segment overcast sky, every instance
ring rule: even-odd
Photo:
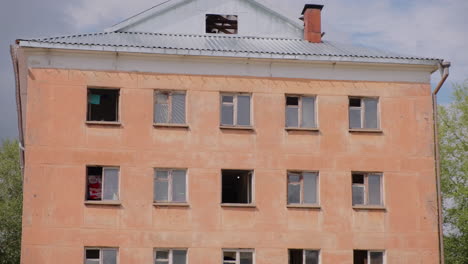
[[[452,62],[451,75],[439,96],[439,102],[446,104],[450,102],[450,90],[453,82],[463,82],[468,76],[468,0],[308,0],[263,0],[279,7],[292,16],[299,16],[305,3],[325,5],[322,16],[326,40],[349,42],[411,55],[441,58]],[[9,45],[19,38],[45,37],[78,33],[98,32],[124,19],[161,2],[160,0],[1,0],[0,17],[0,139],[17,138],[16,110],[14,92],[14,78],[9,51]],[[436,84],[441,76],[434,72],[432,83]]]

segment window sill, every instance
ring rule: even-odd
[[[122,123],[118,121],[114,122],[115,121],[86,121],[86,125],[95,126],[122,126]]]
[[[352,133],[382,133],[384,132],[380,129],[349,129],[349,132]]]
[[[160,128],[187,128],[188,130],[189,126],[188,124],[179,124],[163,123],[154,123],[153,126],[157,128],[159,127]]]
[[[168,203],[164,202],[155,202],[152,204],[156,207],[189,207],[191,206],[187,203],[172,203],[166,202]]]
[[[256,208],[256,205],[254,204],[243,204],[227,203],[223,203],[222,202],[221,207],[230,207],[247,208]]]
[[[309,209],[321,209],[321,206],[320,205],[306,204],[289,204],[288,203],[287,208],[292,208]]]
[[[371,210],[382,211],[386,211],[386,208],[384,206],[380,206],[364,205],[355,205],[351,207],[355,210]]]
[[[85,201],[85,205],[95,205],[112,206],[121,206],[121,202],[119,201]]]
[[[290,131],[306,131],[315,132],[319,132],[319,128],[307,128],[291,127],[286,127],[285,130],[289,132]]]
[[[235,130],[241,130],[254,131],[254,127],[250,126],[230,126],[222,125],[221,124],[220,129]]]

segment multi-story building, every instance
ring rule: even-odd
[[[17,82],[18,106],[24,169],[24,201],[22,263],[112,264],[143,263],[170,264],[318,264],[439,263],[441,256],[439,197],[437,189],[436,158],[430,76],[436,69],[447,67],[442,60],[406,56],[322,40],[321,5],[305,5],[302,21],[289,17],[258,0],[194,1],[171,0],[154,7],[100,33],[47,38],[18,40],[11,48]]]

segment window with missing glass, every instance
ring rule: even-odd
[[[119,168],[117,167],[91,166],[87,166],[86,185],[86,201],[119,201]]]
[[[254,250],[252,249],[224,249],[223,252],[223,264],[254,264]]]
[[[236,15],[211,14],[210,14],[206,14],[206,33],[213,34],[237,34],[238,32],[238,16]]]
[[[84,264],[117,264],[118,250],[117,248],[85,248],[85,253]]]
[[[318,172],[293,171],[289,171],[287,175],[288,179],[288,204],[305,204],[314,205],[318,204]]]
[[[187,264],[187,250],[185,249],[155,249],[154,254],[154,264]]]
[[[375,250],[354,250],[353,253],[353,264],[384,264],[385,251]]]
[[[358,205],[381,206],[383,205],[382,188],[382,173],[369,173],[354,172],[352,175],[352,206]]]
[[[119,122],[119,89],[101,89],[89,88],[87,98],[87,121],[106,122]]]
[[[182,91],[155,91],[154,110],[154,124],[186,124],[186,93]]]
[[[184,169],[155,169],[154,184],[154,202],[159,203],[187,203],[187,171]]]
[[[288,264],[319,264],[319,250],[296,249],[295,249],[290,249],[288,250],[289,260]]]
[[[380,128],[379,119],[379,98],[351,97],[349,99],[349,129],[373,129],[377,130]]]
[[[301,96],[288,95],[286,98],[286,128],[317,128],[316,119],[316,105],[316,96]]]
[[[221,106],[221,126],[228,126],[249,127],[252,125],[251,118],[251,94],[221,94],[220,102]]]

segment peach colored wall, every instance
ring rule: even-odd
[[[143,74],[45,69],[32,69],[29,74],[25,143],[26,147],[26,164],[24,190],[23,243],[22,264],[53,263],[82,264],[85,246],[119,246],[120,264],[135,263],[152,263],[154,247],[187,247],[190,264],[220,264],[222,248],[255,248],[256,264],[287,264],[287,248],[321,249],[322,264],[331,263],[352,264],[353,249],[386,249],[388,264],[438,263],[438,246],[436,193],[434,167],[432,109],[429,84],[329,81],[255,78]],[[120,165],[121,207],[84,205],[85,170],[86,164]],[[153,171],[155,167],[188,167],[189,208],[157,208],[153,206]],[[121,127],[87,126],[85,122],[87,86],[121,87]],[[220,208],[220,172],[221,168],[247,168],[255,170],[255,208]],[[172,89],[187,90],[188,129],[153,128],[153,89]],[[219,129],[219,91],[253,92],[254,132]],[[386,211],[356,211],[351,208],[351,171],[383,171]],[[321,210],[286,208],[286,170],[319,170]],[[284,93],[317,94],[319,132],[287,132],[284,128]],[[348,133],[348,97],[352,95],[380,97],[382,134]]]

